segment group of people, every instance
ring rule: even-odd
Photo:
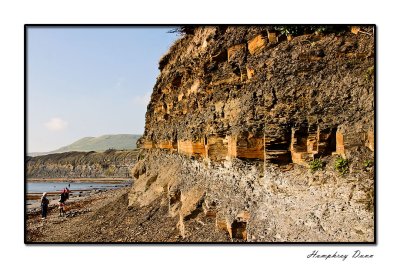
[[[63,189],[60,195],[60,199],[58,200],[59,208],[59,216],[61,217],[65,215],[65,204],[66,202],[69,198],[70,191],[67,187]],[[41,199],[41,206],[42,218],[43,220],[46,219],[47,215],[48,207],[49,203],[49,199],[47,198],[47,194],[48,193],[44,192]]]

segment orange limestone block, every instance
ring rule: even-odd
[[[268,39],[270,43],[276,43],[278,41],[277,36],[275,32],[268,32]]]
[[[190,156],[198,155],[199,156],[204,157],[206,156],[206,152],[204,143],[201,139],[199,142],[193,142],[189,140],[179,140],[178,143],[178,152],[185,155]]]
[[[258,35],[252,39],[248,42],[248,49],[250,53],[250,54],[254,54],[261,50],[266,44],[266,42],[263,36],[262,35]]]
[[[367,144],[366,144],[368,148],[372,151],[374,151],[374,131],[372,130],[373,131],[368,131],[367,136]]]
[[[248,138],[228,137],[228,156],[232,158],[234,157],[248,159],[260,159],[260,160],[264,159],[264,138],[256,138],[254,137]]]
[[[175,144],[171,141],[161,141],[157,143],[157,148],[164,149],[174,149],[176,146],[173,145]]]
[[[343,134],[341,132],[337,131],[336,136],[336,153],[340,155],[344,156],[345,153],[344,138]]]
[[[142,147],[140,148],[146,149],[150,149],[155,148],[155,143],[154,145],[153,141],[144,141]]]

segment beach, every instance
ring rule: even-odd
[[[70,200],[76,201],[85,197],[97,191],[97,192],[130,185],[131,181],[130,179],[118,178],[115,179],[111,178],[81,178],[75,179],[56,178],[52,179],[27,179],[26,203],[28,210],[40,208],[40,202],[43,192],[46,192],[51,206],[57,203],[58,200],[63,189],[68,188],[70,193]]]
[[[187,234],[185,238],[181,236],[177,224],[178,216],[169,217],[168,206],[165,199],[159,198],[147,206],[141,207],[137,206],[128,208],[128,194],[132,187],[127,186],[108,190],[96,191],[88,191],[85,195],[72,197],[66,202],[66,217],[59,217],[57,202],[53,200],[50,204],[47,218],[42,221],[39,207],[27,208],[26,221],[26,231],[25,238],[27,243],[75,243],[88,242],[99,243],[120,242],[124,243],[141,242],[188,242],[193,241],[204,242],[221,241],[230,242],[229,237],[224,233],[215,230],[215,220],[202,215],[198,218],[189,220],[186,225]]]

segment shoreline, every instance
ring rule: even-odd
[[[107,177],[105,178],[28,178],[27,177],[26,182],[73,182],[99,182],[106,183],[125,182],[132,181],[132,178],[115,178]]]
[[[102,207],[113,201],[123,194],[128,192],[131,186],[124,186],[122,187],[114,188],[110,189],[86,191],[86,194],[79,196],[72,196],[67,200],[65,208],[65,216],[61,217],[59,216],[58,203],[58,198],[50,200],[46,219],[42,221],[41,216],[40,202],[36,202],[37,206],[27,206],[25,226],[26,230],[26,238],[28,243],[40,242],[54,242],[54,236],[61,236],[56,240],[59,242],[71,242],[68,238],[66,241],[64,236],[66,231],[78,231],[83,227],[90,227],[90,224],[85,222],[83,226],[78,227],[76,226],[82,223],[87,215],[92,215]],[[52,231],[48,231],[50,227]]]
[[[115,183],[114,187],[110,188],[103,188],[81,189],[76,189],[70,190],[70,196],[67,202],[70,203],[78,202],[91,197],[92,196],[99,193],[104,193],[110,191],[117,190],[122,188],[131,187],[132,179],[125,180],[117,180],[110,182],[110,184]],[[25,199],[25,205],[27,209],[27,215],[33,211],[40,210],[40,200],[42,196],[42,192],[26,192]],[[58,207],[58,202],[60,194],[60,191],[52,191],[46,193],[49,200],[49,209],[53,207]],[[60,179],[48,179],[39,181],[34,179],[35,180],[27,180],[31,183],[44,182],[70,182],[68,181],[63,181]],[[107,184],[108,181],[102,180],[98,181],[96,178],[89,181],[82,180],[80,181],[74,181],[74,183],[81,183],[86,182]]]
[[[116,191],[129,188],[130,186],[123,185],[123,186],[110,189],[103,189],[81,190],[75,190],[70,192],[70,198],[66,202],[66,212],[77,206],[81,208],[81,202],[86,203],[92,199],[96,199],[96,196],[100,194],[105,195],[110,192]],[[28,217],[41,214],[40,201],[41,195],[31,194],[27,194],[25,202],[26,208],[26,213]],[[60,192],[55,192],[49,195],[48,193],[49,205],[48,210],[48,214],[54,210],[58,211],[58,203]],[[33,197],[35,199],[29,199]],[[33,203],[29,203],[30,200]]]

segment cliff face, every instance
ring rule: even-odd
[[[374,158],[374,38],[372,29],[366,27],[363,34],[357,31],[325,34],[303,34],[295,37],[279,35],[272,27],[197,27],[174,44],[160,62],[161,73],[156,82],[146,116],[145,134],[138,142],[145,158],[134,167],[134,174],[137,179],[130,195],[130,206],[147,205],[163,195],[171,216],[179,217],[178,226],[183,237],[190,235],[185,229],[186,222],[195,219],[200,212],[215,218],[217,228],[224,230],[232,239],[254,241],[373,241],[373,199],[374,173],[372,165]],[[310,171],[309,165],[319,161],[322,166],[315,172]]]
[[[137,158],[137,151],[123,151],[109,150],[105,152],[72,152],[55,154],[33,157],[28,157],[26,165],[28,178],[103,178],[108,177],[123,178],[127,178],[131,176],[130,171],[136,162]]]

